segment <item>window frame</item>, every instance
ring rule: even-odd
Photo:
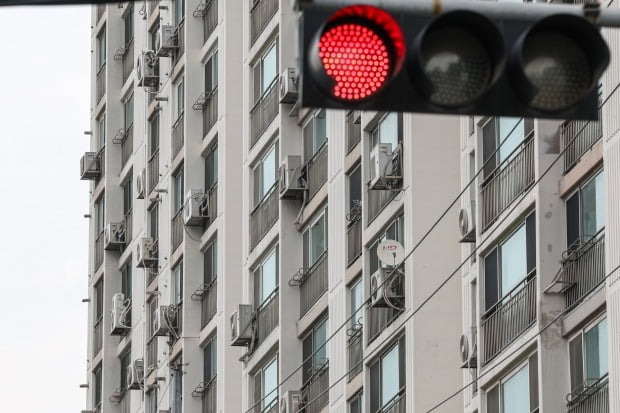
[[[128,132],[133,126],[135,118],[134,93],[132,90],[128,95],[123,101],[123,118],[124,132]]]
[[[316,372],[328,365],[329,361],[329,316],[326,314],[317,319],[301,338],[302,344],[302,358],[304,366],[302,376],[303,376],[302,381],[305,385],[309,384],[308,381]],[[317,332],[321,327],[325,327],[325,341],[322,343],[316,343],[317,336]],[[317,356],[321,351],[319,348],[325,353],[325,359],[318,359]],[[306,348],[307,340],[309,340],[310,348]],[[306,354],[308,350],[310,354]]]
[[[267,361],[261,365],[253,375],[254,387],[254,398],[253,403],[263,409],[270,406],[279,400],[279,391],[277,385],[279,382],[279,358],[277,353],[272,357],[267,359]],[[276,380],[276,388],[269,393],[266,393],[265,384],[265,371],[274,364],[275,362]],[[255,380],[259,380],[260,386],[260,394],[255,393],[257,384]],[[259,400],[255,400],[257,396],[260,397],[260,405]],[[273,391],[276,393],[272,395]]]
[[[254,311],[262,307],[272,299],[277,291],[279,291],[279,245],[276,245],[266,253],[257,266],[252,271]],[[265,297],[263,291],[265,271],[264,273],[265,264],[273,257],[275,261],[275,275],[274,273],[275,282],[273,290],[269,292]]]
[[[396,146],[392,147],[392,150],[395,150],[398,145],[402,144],[403,140],[403,114],[400,112],[383,112],[372,125],[372,127],[368,130],[369,142],[371,151],[375,147],[380,143],[393,143],[391,142],[386,142],[381,138],[380,133],[380,129],[383,122],[391,115],[396,115]]]
[[[328,252],[328,222],[327,207],[317,213],[313,219],[306,227],[302,234],[303,256],[303,262],[304,270],[307,271],[311,270]],[[317,227],[321,219],[323,219],[323,249],[311,263],[313,243],[313,229]]]
[[[327,110],[323,108],[314,110],[302,127],[303,153],[304,164],[309,163],[323,148],[328,143],[327,122]],[[325,136],[321,137],[320,138],[317,126],[320,122],[316,119],[322,119]],[[310,131],[312,136],[306,136],[306,131]]]
[[[174,191],[172,199],[173,203],[173,216],[175,216],[182,211],[185,202],[184,197],[185,186],[184,179],[184,168],[182,164],[172,176],[173,180],[173,191]]]
[[[268,195],[277,188],[278,182],[278,172],[279,150],[279,145],[277,140],[274,144],[268,146],[258,160],[252,169],[252,181],[253,199],[254,205],[252,210],[254,210],[261,205]],[[271,154],[273,152],[274,159],[273,184],[266,192],[264,192],[265,162]]]
[[[252,84],[252,108],[262,101],[267,92],[271,90],[277,82],[279,71],[279,51],[278,38],[275,38],[273,41],[266,43],[267,45],[263,52],[257,60],[251,67],[250,71]],[[265,60],[269,54],[275,47],[275,58],[276,66],[275,75],[268,85],[264,88],[265,82]],[[259,81],[259,86],[258,91],[255,82]],[[255,73],[258,69],[258,75]]]
[[[539,379],[539,374],[538,361],[539,355],[537,351],[534,351],[524,356],[523,360],[512,368],[509,372],[493,382],[485,391],[484,397],[489,413],[496,413],[492,410],[489,410],[489,394],[496,390],[497,390],[497,398],[498,408],[497,413],[503,413],[504,393],[504,384],[525,368],[528,368],[528,400],[531,412],[537,412],[540,408],[540,393],[538,388],[540,380]],[[537,369],[534,373],[531,369],[532,365]],[[536,380],[536,383],[532,383],[533,374]],[[533,401],[535,401],[536,406],[532,408]],[[536,390],[534,395],[531,390]]]
[[[218,166],[218,150],[217,139],[216,142],[208,148],[204,158],[204,164],[205,174],[204,178],[205,186],[205,191],[208,192],[218,183]]]
[[[107,28],[105,25],[100,31],[96,37],[96,45],[97,51],[96,60],[97,72],[98,74],[106,64],[107,58]]]
[[[178,306],[182,305],[183,301],[184,287],[184,261],[180,260],[172,269],[171,304]]]
[[[203,79],[204,83],[204,92],[209,95],[218,88],[219,65],[219,61],[218,50],[217,48],[207,54],[208,55],[203,66],[204,68],[204,75]],[[206,87],[210,84],[210,88]]]
[[[601,325],[601,323],[606,322],[606,334],[609,335],[609,324],[607,314],[606,312],[596,317],[586,325],[570,336],[567,341],[569,360],[569,387],[571,394],[574,393],[580,394],[582,392],[587,390],[588,386],[588,381],[592,379],[585,377],[587,374],[586,339],[586,334],[595,328]],[[572,383],[573,379],[574,369],[571,358],[571,344],[577,339],[581,339],[581,345],[580,353],[581,359],[581,369],[582,383],[574,387]],[[609,358],[607,361],[607,372],[595,380],[595,382],[602,379],[609,375]],[[608,351],[608,358],[609,356],[609,348],[607,345]]]
[[[598,168],[585,179],[566,197],[564,202],[566,222],[566,235],[565,240],[566,250],[569,250],[573,248],[578,248],[578,245],[569,244],[570,233],[570,224],[574,224],[571,218],[569,209],[573,208],[568,205],[574,198],[576,196],[577,206],[577,222],[578,226],[576,240],[577,242],[584,237],[587,236],[594,238],[599,234],[605,230],[605,220],[607,213],[604,203],[603,204],[603,215],[602,219],[603,223],[602,227],[598,229],[595,234],[584,234],[583,199],[583,189],[590,184],[593,184],[596,191],[596,179],[600,177],[602,180],[603,198],[606,194],[604,168]],[[597,196],[597,193],[595,193],[595,200]]]

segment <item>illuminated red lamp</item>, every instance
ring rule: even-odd
[[[330,17],[310,52],[310,60],[314,61],[320,72],[318,83],[333,98],[347,102],[361,101],[372,96],[381,90],[401,69],[405,54],[405,42],[401,28],[389,13],[372,6],[358,5],[340,9]]]

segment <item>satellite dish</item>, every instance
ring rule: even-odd
[[[405,253],[404,248],[398,241],[394,240],[386,240],[379,243],[377,247],[377,255],[380,261],[386,265],[395,266],[399,264],[403,261],[405,257]]]

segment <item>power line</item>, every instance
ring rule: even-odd
[[[393,269],[385,278],[383,282],[379,284],[375,290],[376,291],[390,279],[399,267],[403,265],[443,219],[474,182],[487,165],[495,156],[499,151],[503,145],[517,128],[521,122],[525,122],[522,117],[512,128],[506,136],[499,144],[495,150],[491,153],[481,167],[465,186],[461,191],[442,213],[403,259],[400,264]],[[291,378],[303,367],[305,363],[311,360],[315,354],[323,348],[329,341],[335,337],[337,333],[345,327],[358,311],[364,308],[367,303],[372,299],[373,290],[369,295],[351,315],[327,338],[323,344],[316,349],[279,383],[273,390],[251,405],[245,412],[248,413],[263,401],[277,392],[280,387]],[[464,265],[467,261],[466,259],[460,266]],[[507,161],[511,157],[507,157]]]

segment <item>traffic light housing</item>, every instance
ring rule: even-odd
[[[566,14],[549,15],[536,21],[515,18],[492,20],[483,14],[472,10],[454,10],[431,17],[391,11],[368,5],[355,5],[346,7],[311,6],[302,11],[300,30],[302,60],[301,81],[301,105],[307,107],[456,114],[494,115],[568,119],[596,119],[598,112],[598,81],[609,62],[609,50],[598,29],[584,18]]]

